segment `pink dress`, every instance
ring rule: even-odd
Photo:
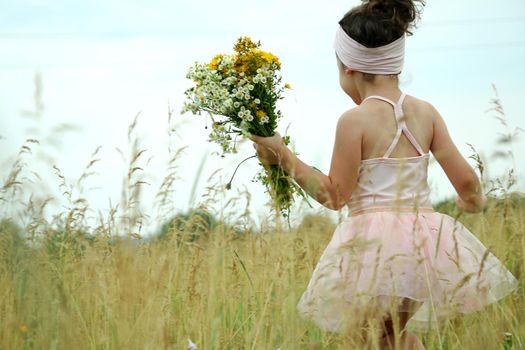
[[[504,297],[517,288],[518,281],[505,267],[473,234],[454,218],[434,211],[431,204],[427,176],[429,154],[424,152],[409,130],[403,118],[402,104],[405,97],[403,93],[397,104],[381,96],[369,96],[387,102],[393,106],[397,124],[397,134],[383,157],[361,160],[357,186],[353,193],[349,205],[349,216],[338,225],[331,240],[321,256],[306,289],[297,305],[297,309],[302,317],[313,321],[324,330],[335,332],[344,332],[345,321],[351,321],[353,315],[364,307],[359,306],[372,300],[379,301],[379,305],[406,298],[421,302],[421,306],[408,323],[408,327],[420,331],[428,331],[446,318],[459,313],[466,314],[477,310]],[[400,158],[388,158],[403,133],[418,152],[420,156]]]

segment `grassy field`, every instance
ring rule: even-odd
[[[0,346],[0,350],[22,349],[367,349],[366,331],[343,335],[321,331],[316,325],[301,319],[296,310],[296,305],[304,290],[320,256],[330,239],[336,224],[322,214],[305,216],[300,224],[291,227],[271,217],[256,230],[250,223],[250,211],[211,212],[205,203],[212,203],[218,194],[212,184],[201,207],[194,211],[171,218],[154,238],[144,239],[136,232],[140,222],[140,177],[136,177],[141,150],[133,143],[129,164],[128,180],[123,189],[123,205],[89,223],[85,220],[89,203],[73,195],[57,168],[53,171],[64,181],[61,188],[68,201],[67,209],[50,217],[43,214],[48,199],[32,197],[27,191],[24,174],[30,171],[21,159],[37,141],[29,140],[22,148],[0,190]],[[459,216],[460,220],[502,261],[520,282],[517,292],[479,312],[453,319],[422,337],[427,349],[525,349],[525,201],[521,194],[512,193],[513,179],[511,175],[507,180],[493,182],[493,197],[484,213]],[[169,214],[169,202],[176,173],[174,165],[180,153],[173,152],[167,174],[158,196],[160,212]],[[453,200],[438,205],[435,209],[458,216]],[[85,174],[89,174],[93,161],[87,165]]]
[[[252,232],[211,219],[197,210],[193,216],[181,216],[165,227],[162,235],[151,240],[112,237],[111,219],[91,232],[81,231],[73,225],[59,229],[40,224],[44,229],[32,238],[10,219],[4,219],[0,227],[0,349],[187,349],[189,339],[201,349],[360,349],[365,347],[359,337],[339,335],[323,331],[298,316],[295,307],[324,248],[330,239],[334,226],[330,220],[320,215],[306,217],[300,225],[291,230],[274,227]],[[452,320],[423,338],[427,349],[522,349],[525,345],[525,287],[523,280],[525,249],[525,209],[522,198],[509,198],[491,201],[485,213],[466,216],[460,218],[506,265],[521,282],[519,291],[483,311]],[[440,208],[454,215],[452,203],[443,203]],[[67,217],[73,218],[76,213],[69,213]]]

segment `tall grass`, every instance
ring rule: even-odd
[[[29,140],[22,146],[0,191],[3,218],[0,223],[0,349],[184,349],[193,343],[200,349],[364,349],[374,347],[364,333],[354,332],[345,335],[321,331],[316,325],[300,318],[296,310],[296,305],[335,227],[334,223],[323,213],[308,216],[291,229],[270,217],[255,230],[249,209],[250,195],[246,190],[223,204],[221,210],[208,216],[213,205],[221,202],[223,180],[218,173],[210,177],[206,193],[195,210],[168,221],[172,209],[170,201],[177,179],[177,161],[181,155],[181,149],[170,149],[167,174],[156,195],[157,219],[166,221],[162,234],[146,240],[141,233],[141,224],[146,215],[141,208],[141,187],[146,184],[141,173],[147,165],[140,142],[133,138],[134,122],[129,129],[130,140],[129,169],[123,182],[122,202],[94,221],[87,220],[89,204],[82,197],[82,180],[93,174],[92,167],[98,160],[98,151],[94,152],[77,184],[69,185],[57,167],[54,171],[69,205],[50,219],[43,213],[49,200],[30,196],[27,180],[30,170],[24,159],[38,140]],[[427,349],[524,349],[525,342],[525,198],[512,191],[514,178],[511,172],[507,178],[486,182],[486,192],[497,193],[483,213],[461,217],[461,221],[499,258],[521,282],[517,292],[479,312],[451,320],[422,337]],[[452,201],[444,201],[437,208],[454,216],[459,215]],[[239,204],[244,203],[246,209],[238,211]]]
[[[33,248],[26,245],[11,222],[5,221],[1,225],[0,258],[0,345],[2,349],[31,348],[35,349],[116,348],[132,349],[183,348],[189,338],[202,349],[249,349],[364,348],[360,339],[322,332],[314,325],[301,320],[296,313],[295,306],[333,229],[332,224],[316,219],[287,233],[276,230],[240,235],[235,231],[220,224],[196,241],[184,240],[185,232],[175,230],[162,240],[146,243],[119,240],[100,234],[91,240],[83,238],[59,241],[64,249],[59,251],[53,245]],[[440,332],[431,332],[424,340],[428,349],[501,349],[505,333],[510,333],[516,350],[524,346],[525,303],[523,281],[519,292],[478,313],[448,322]],[[519,279],[523,274],[525,244],[523,219],[525,207],[512,208],[506,219],[497,203],[493,203],[483,216],[465,218],[465,222],[509,268]]]

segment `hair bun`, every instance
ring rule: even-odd
[[[397,29],[398,31],[411,35],[412,33],[409,29],[415,26],[414,22],[419,18],[422,8],[425,4],[425,0],[363,0],[362,9],[368,14],[375,17]]]

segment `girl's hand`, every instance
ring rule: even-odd
[[[470,213],[477,213],[481,211],[482,211],[486,204],[486,198],[484,195],[481,199],[481,202],[477,205],[475,205],[468,203],[464,201],[458,196],[457,196],[455,201],[458,208],[462,211],[464,211]]]
[[[285,146],[283,140],[281,136],[277,131],[273,136],[269,137],[263,137],[251,134],[249,137],[254,143],[254,148],[256,149],[257,155],[261,162],[265,165],[279,164],[282,158],[283,152]]]
[[[456,205],[460,211],[465,211],[465,209],[466,203],[458,196],[456,196],[455,201]]]

